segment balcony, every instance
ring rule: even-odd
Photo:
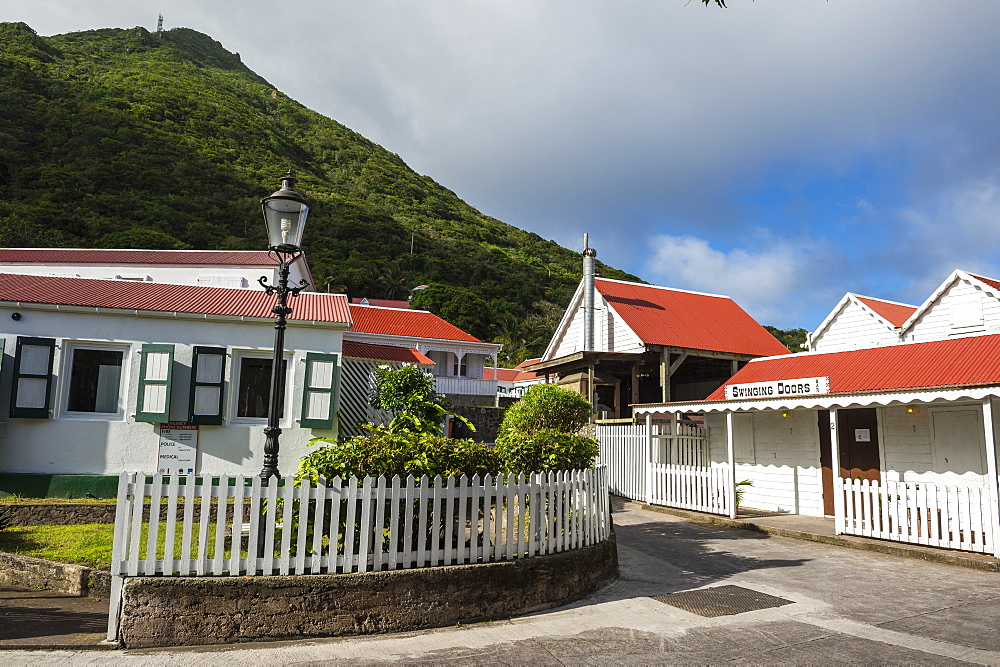
[[[466,395],[492,397],[496,396],[497,386],[496,381],[490,380],[439,376],[435,378],[436,382],[436,388],[439,393],[449,395]]]

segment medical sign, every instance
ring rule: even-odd
[[[727,400],[779,398],[816,395],[829,393],[829,377],[815,377],[742,384],[730,384],[725,386],[725,395]]]
[[[195,475],[198,441],[198,426],[182,422],[171,422],[160,425],[158,472],[165,475]]]

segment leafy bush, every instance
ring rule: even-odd
[[[595,458],[598,454],[598,444],[596,440],[577,434],[561,432],[554,429],[544,429],[531,433],[510,433],[504,439],[497,442],[496,451],[503,463],[504,469],[513,472],[538,472],[585,469],[593,466]]]
[[[547,429],[567,433],[575,433],[589,421],[592,414],[592,406],[584,397],[575,392],[549,384],[537,384],[529,388],[522,398],[508,409],[499,428],[497,440],[498,445],[507,438],[523,434],[528,434]]]
[[[434,434],[441,434],[442,426],[449,413],[447,399],[436,392],[434,375],[414,366],[405,365],[398,368],[383,365],[377,368],[375,374],[376,385],[373,391],[371,403],[374,408],[396,414],[389,425],[389,431]],[[474,427],[463,417],[455,416],[474,431]]]
[[[436,434],[412,432],[392,432],[382,429],[376,429],[368,435],[357,436],[343,443],[331,442],[316,449],[300,461],[296,475],[297,481],[308,477],[314,484],[321,477],[328,479],[353,476],[359,477],[384,475],[391,478],[394,474],[404,478],[408,475],[448,476],[496,474],[500,469],[500,459],[493,449],[469,439],[452,439]]]

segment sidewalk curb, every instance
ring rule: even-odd
[[[758,532],[770,535],[815,542],[911,558],[989,572],[1000,572],[1000,560],[985,555],[957,552],[928,547],[890,542],[860,537],[841,535],[826,535],[765,525],[747,520],[738,520],[680,509],[658,506],[622,499],[624,506],[652,511],[675,516],[689,521],[712,524]]]

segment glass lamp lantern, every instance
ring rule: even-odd
[[[299,251],[303,232],[309,208],[305,199],[294,187],[295,181],[290,168],[287,174],[281,178],[281,188],[266,198],[261,203],[268,233],[268,244],[271,249],[281,252],[292,253]]]

